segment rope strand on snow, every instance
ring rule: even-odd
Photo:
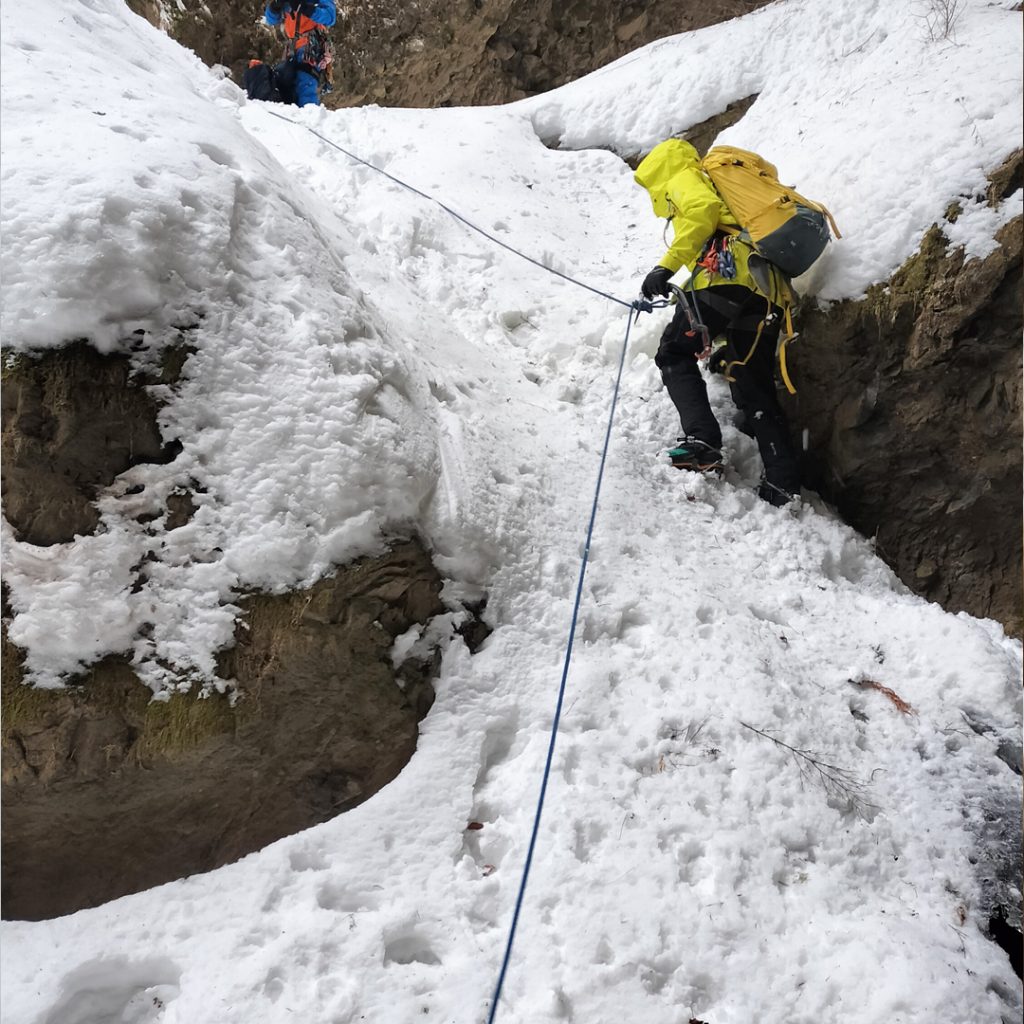
[[[269,114],[293,126],[303,128],[350,159],[380,174],[401,187],[437,205],[461,223],[503,248],[548,272],[597,295],[626,307],[629,311],[601,456],[592,506],[580,568],[564,661],[535,816],[501,967],[489,1010],[487,1024],[494,1024],[511,958],[515,937],[537,841],[563,705],[582,596],[583,587],[607,456],[634,314],[651,311],[668,303],[639,299],[629,303],[547,266],[487,232],[439,200],[350,152],[309,126],[302,124],[268,109]]]
[[[588,528],[581,563],[565,657],[536,812],[524,867],[501,968],[489,1011],[488,1024],[494,1024],[506,974],[509,966],[516,931],[537,840],[564,698],[581,602],[583,587],[607,456],[633,317],[631,312],[628,317],[611,404]]]
[[[303,128],[350,159],[380,174],[394,183],[438,206],[454,218],[499,246],[550,273],[597,295],[629,308],[636,308],[634,303],[623,300],[580,281],[548,266],[536,259],[520,251],[481,228],[439,200],[352,153],[311,127],[300,123],[271,110],[266,110],[268,114],[293,126]]]

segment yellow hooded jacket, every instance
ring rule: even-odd
[[[690,143],[679,139],[669,139],[657,144],[638,166],[633,179],[649,193],[656,217],[671,219],[675,239],[658,264],[675,272],[685,266],[691,272],[693,288],[700,289],[711,286],[731,284],[744,286],[781,305],[783,285],[773,269],[763,274],[761,284],[751,272],[749,264],[751,255],[758,259],[751,246],[737,238],[741,228],[701,168],[697,151]],[[703,269],[694,274],[694,269],[705,244],[718,229],[733,235],[729,244],[736,266],[736,278],[728,279]]]

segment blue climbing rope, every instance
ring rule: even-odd
[[[300,123],[271,110],[266,110],[268,114],[291,125],[304,129],[353,161],[374,171],[401,187],[438,206],[464,225],[508,251],[552,274],[584,289],[618,304],[632,309],[637,308],[635,303],[626,301],[587,284],[559,271],[524,253],[491,234],[436,198],[424,192],[347,150],[311,127]]]
[[[550,734],[546,760],[531,835],[501,967],[489,1010],[487,1024],[494,1024],[505,980],[511,960],[514,942],[539,832],[563,705],[594,527],[631,329],[635,316],[669,304],[665,301],[636,300],[627,302],[564,274],[527,255],[481,228],[439,200],[350,152],[312,128],[268,109],[269,114],[296,127],[303,128],[350,159],[382,175],[397,185],[437,205],[461,223],[503,248],[548,272],[597,295],[626,307],[629,312],[614,388],[579,574],[561,679]]]
[[[628,347],[630,332],[634,320],[631,309],[627,322],[611,404],[579,574],[564,662],[537,807],[526,858],[501,968],[490,1006],[487,1024],[494,1024],[505,979],[511,959],[514,941],[539,831],[564,699],[586,572],[605,466],[619,394],[625,358]],[[631,307],[639,312],[648,310],[649,303],[638,301]]]

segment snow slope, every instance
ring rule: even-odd
[[[40,10],[31,27],[3,0],[3,332],[8,349],[32,352],[86,334],[105,351],[146,330],[145,362],[189,324],[193,354],[161,422],[185,447],[173,464],[132,468],[101,498],[104,532],[47,550],[16,542],[4,524],[5,570],[16,614],[9,628],[38,684],[52,685],[100,654],[128,649],[157,696],[191,678],[211,680],[213,653],[232,636],[232,596],[245,587],[289,589],[410,529],[429,540],[452,602],[487,591],[494,634],[476,657],[451,637],[416,756],[395,782],[358,809],[225,868],[53,922],[3,925],[4,1016],[19,1024],[483,1021],[497,974],[533,815],[614,376],[626,326],[625,311],[498,248],[426,201],[344,157],[303,125],[429,193],[540,261],[627,301],[661,252],[660,231],[623,161],[607,150],[549,151],[537,136],[631,153],[757,90],[761,96],[728,140],[771,153],[784,175],[829,203],[846,235],[804,284],[825,299],[858,294],[910,255],[923,230],[1020,142],[1019,17],[1008,3],[967,2],[955,43],[928,41],[919,20],[879,2],[780,3],[740,21],[656,44],[557,92],[502,109],[277,111],[254,104],[113,0]],[[680,477],[656,457],[677,426],[652,363],[664,313],[634,327],[584,593],[582,617],[542,832],[499,1020],[748,1024],[992,1022],[1018,1019],[1022,995],[1004,953],[984,936],[995,877],[1019,817],[1019,781],[1000,756],[1019,743],[1021,649],[996,624],[948,614],[907,593],[861,538],[810,504],[794,515],[756,501],[757,451],[731,424],[727,393],[711,381],[733,461],[722,481]],[[173,532],[135,519],[190,479],[207,488],[193,523]],[[962,241],[983,252],[996,223],[1020,211],[1019,192],[991,215],[970,203]],[[52,77],[85,72],[91,87],[41,107]],[[816,754],[843,771],[832,783],[792,749]],[[131,567],[155,555],[138,593]]]

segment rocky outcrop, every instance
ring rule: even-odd
[[[134,375],[128,355],[103,355],[82,341],[35,357],[9,357],[2,378],[2,440],[3,510],[18,539],[43,546],[72,541],[76,535],[92,534],[100,519],[93,502],[98,491],[131,466],[145,462],[168,462],[181,450],[178,442],[163,442],[157,422],[158,406],[144,386],[148,383],[170,383],[180,368],[180,349],[167,349],[164,367],[153,377]]]
[[[336,50],[334,90],[324,101],[333,107],[374,103],[391,106],[439,106],[501,103],[548,90],[578,78],[655,39],[725,21],[764,5],[769,0],[639,0],[623,3],[604,0],[420,0],[416,3],[346,4],[332,35]],[[128,0],[132,8],[158,25],[165,22],[171,35],[209,64],[228,66],[235,81],[240,83],[249,58],[273,61],[281,55],[281,40],[257,23],[264,5],[258,0],[185,0],[183,5],[152,0]]]
[[[421,545],[409,540],[382,557],[358,561],[307,590],[282,596],[254,596],[244,600],[236,646],[220,658],[219,673],[236,682],[235,698],[181,694],[156,703],[123,661],[108,658],[71,689],[39,691],[20,684],[18,650],[5,643],[3,671],[3,917],[35,920],[60,915],[228,863],[275,840],[328,819],[364,801],[397,775],[416,749],[419,722],[432,703],[434,662],[405,661],[396,673],[389,654],[396,636],[444,611],[439,596],[441,581]]]
[[[3,805],[2,908],[4,917],[36,919],[61,915],[223,864],[359,804],[397,775],[415,751],[419,722],[433,701],[433,661],[406,660],[397,671],[389,655],[396,637],[446,610],[439,598],[442,582],[420,543],[406,540],[384,556],[353,563],[305,591],[282,596],[250,595],[238,602],[243,609],[234,647],[219,657],[218,675],[232,682],[232,697],[194,692],[155,702],[124,659],[107,658],[65,690],[36,690],[21,684],[21,651],[3,639]],[[158,367],[153,356],[103,355],[83,342],[33,356],[9,355],[3,373],[3,511],[20,539],[39,546],[68,542],[102,528],[95,505],[97,494],[132,464],[172,459],[181,446],[162,438],[150,384],[174,385],[190,350],[184,336],[162,351]],[[195,509],[187,490],[170,493],[165,510],[148,513],[170,531],[188,521]],[[461,629],[472,648],[487,632],[472,613]]]
[[[415,5],[397,4],[355,11],[339,35],[340,60],[337,78],[338,105],[374,102],[386,105],[438,106],[500,103],[543,92],[578,78],[658,38],[718,23],[763,5],[764,0],[652,0],[622,3],[603,0],[459,0],[454,4],[429,0]]]
[[[856,529],[875,540],[876,549],[911,589],[949,609],[998,620],[1019,636],[1024,625],[1021,588],[1022,370],[1022,221],[1018,217],[997,233],[998,248],[984,259],[966,260],[961,250],[951,251],[939,225],[929,230],[918,253],[885,285],[873,287],[864,300],[800,312],[801,339],[792,347],[790,364],[798,394],[786,403],[796,429],[807,432],[806,477]],[[988,198],[994,202],[1021,187],[1022,156],[1019,151],[994,175]]]

